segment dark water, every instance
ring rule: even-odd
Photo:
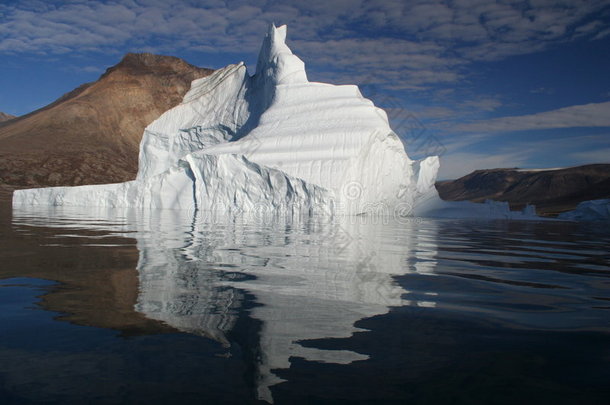
[[[128,211],[31,210],[12,212],[5,206],[0,219],[0,404],[57,403],[150,404],[179,403],[263,403],[514,404],[610,404],[610,231],[607,224],[437,220],[384,221],[378,218],[338,219],[225,218],[164,211],[144,215]]]

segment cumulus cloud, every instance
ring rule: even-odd
[[[606,127],[610,126],[610,102],[603,102],[572,106],[550,111],[520,116],[513,116],[490,119],[458,125],[455,129],[462,131],[495,132],[503,132],[546,129],[563,128],[590,127]]]

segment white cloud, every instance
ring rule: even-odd
[[[590,35],[592,33],[599,32],[605,25],[601,20],[595,20],[580,26],[576,27],[574,31],[575,37]]]
[[[610,127],[610,102],[603,102],[572,106],[550,111],[527,115],[519,116],[513,116],[497,118],[458,125],[455,129],[462,131],[503,132],[546,129],[563,128],[590,127]]]
[[[542,87],[538,87],[531,90],[530,89],[530,93],[535,94],[541,94],[550,95],[554,94],[555,90],[551,88]]]
[[[579,161],[583,164],[590,163],[610,163],[610,148],[602,148],[588,151],[576,152],[570,154],[570,157]]]
[[[478,169],[503,168],[519,167],[524,168],[540,168],[549,167],[544,164],[552,161],[552,164],[566,167],[592,163],[610,163],[610,133],[599,133],[595,134],[566,135],[562,137],[554,136],[550,139],[525,139],[513,142],[508,146],[498,147],[496,151],[487,154],[472,151],[478,149],[474,146],[479,142],[489,140],[489,134],[465,134],[447,139],[441,139],[448,152],[441,157],[441,168],[439,178],[446,179],[457,178]],[[575,148],[579,148],[579,152],[574,152]]]
[[[498,98],[492,97],[482,97],[464,101],[461,105],[462,109],[466,109],[468,110],[473,109],[477,111],[483,111],[488,112],[493,111],[502,106],[502,102]]]
[[[610,35],[610,28],[607,28],[599,32],[591,39],[596,40],[602,39]]]
[[[83,73],[103,73],[104,71],[105,70],[98,66],[87,66],[69,65],[65,65],[62,69],[62,70],[70,72]]]
[[[455,179],[480,169],[506,168],[523,167],[527,165],[528,157],[521,151],[496,154],[470,153],[466,152],[458,153],[449,153],[441,157],[441,164],[439,174],[439,179],[443,180],[448,179]]]

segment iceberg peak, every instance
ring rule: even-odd
[[[256,70],[256,76],[272,82],[274,85],[292,83],[304,83],[308,82],[305,70],[304,62],[295,55],[286,44],[287,26],[285,25],[278,27],[271,23],[260,50]]]

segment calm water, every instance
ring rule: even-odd
[[[11,211],[5,205],[0,218],[0,404],[55,403],[274,403],[517,404],[610,404],[610,232],[608,224],[435,220],[386,221],[367,217],[335,220],[243,217],[226,218],[165,211],[144,215],[130,211],[28,210]]]

